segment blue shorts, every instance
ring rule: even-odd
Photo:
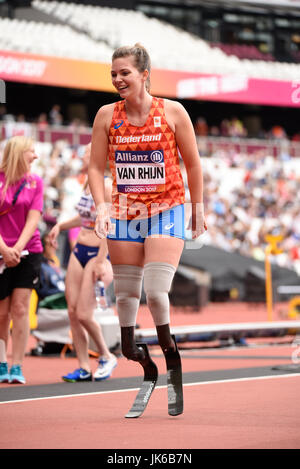
[[[73,252],[83,268],[85,267],[89,260],[98,255],[99,247],[89,246],[83,245],[79,243],[76,243],[75,248],[74,246]]]
[[[111,240],[128,241],[143,243],[147,237],[153,236],[174,237],[185,240],[184,205],[182,204],[160,213],[154,216],[145,219],[121,220],[113,218],[111,220],[113,228],[112,232],[106,237]]]

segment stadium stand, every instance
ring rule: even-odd
[[[98,43],[85,34],[74,31],[71,27],[59,24],[55,24],[4,18],[0,18],[0,27],[1,31],[0,42],[0,49],[32,53],[36,54],[58,56],[58,57],[81,58],[87,60],[96,60],[106,62],[110,60],[112,49],[104,43]]]
[[[300,217],[298,208],[300,203],[298,187],[300,177],[299,166],[300,157],[291,157],[284,142],[277,146],[278,153],[273,156],[262,140],[260,147],[245,147],[240,139],[240,145],[222,146],[218,139],[214,139],[214,145],[209,145],[209,138],[198,138],[199,148],[202,157],[206,192],[205,198],[206,214],[209,230],[205,237],[204,244],[214,246],[229,252],[237,252],[261,261],[264,259],[265,236],[267,233],[284,234],[283,253],[273,258],[279,266],[292,269],[300,274]],[[52,142],[37,142],[36,151],[39,156],[34,169],[44,180],[46,188],[44,220],[44,228],[54,223],[59,215],[62,220],[74,215],[74,201],[79,197],[81,190],[80,175],[81,159],[85,145],[68,141],[67,135],[72,135],[71,131],[61,127],[61,134],[57,133],[57,127],[50,128],[55,136]],[[90,128],[84,133],[86,140],[90,138]],[[4,142],[0,146],[0,160]],[[203,149],[203,142],[207,145],[205,153]],[[190,194],[186,190],[187,202]]]
[[[94,61],[109,62],[112,50],[120,45],[129,44],[142,41],[145,46],[149,50],[152,60],[153,67],[157,68],[205,73],[242,73],[247,77],[285,80],[299,80],[300,65],[296,63],[281,63],[270,60],[262,60],[261,55],[253,56],[248,49],[248,58],[241,58],[228,51],[224,52],[220,47],[213,47],[206,41],[183,30],[154,18],[150,18],[141,12],[137,11],[53,1],[33,0],[32,7],[65,24],[38,23],[31,21],[4,19],[0,20],[1,35],[0,44],[0,49],[11,50],[84,59]],[[162,36],[165,40],[161,48],[161,40]],[[127,26],[134,23],[134,29]],[[10,34],[13,27],[14,35]]]
[[[241,59],[257,60],[270,61],[274,62],[275,58],[269,53],[264,53],[260,52],[256,46],[252,45],[251,46],[247,45],[234,44],[234,45],[218,43],[211,43],[211,47],[216,47],[221,49],[225,54],[229,55],[234,55]]]

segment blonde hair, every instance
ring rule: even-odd
[[[8,187],[22,178],[27,172],[27,167],[26,162],[24,156],[24,152],[29,149],[34,144],[33,139],[27,137],[21,136],[15,136],[8,140],[4,149],[2,161],[0,167],[0,171],[4,172],[5,176],[5,184],[3,190],[3,198],[4,198]]]
[[[150,57],[146,49],[141,45],[141,44],[137,43],[133,46],[122,46],[115,50],[112,56],[112,61],[116,59],[126,57],[133,56],[135,61],[135,66],[139,72],[143,73],[146,69],[149,73],[145,85],[147,91],[150,92],[150,82],[151,62]]]

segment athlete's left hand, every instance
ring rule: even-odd
[[[103,280],[103,276],[104,278],[106,273],[107,267],[105,261],[98,261],[96,257],[96,260],[94,264],[92,274],[94,283],[98,280]]]
[[[196,204],[192,204],[192,215],[191,215],[187,229],[193,230],[192,231],[192,239],[196,239],[197,238],[204,233],[207,229],[207,225],[205,220],[204,211],[204,204],[202,203],[194,203]]]
[[[112,227],[111,223],[110,216],[109,204],[103,203],[102,203],[97,206],[97,216],[95,224],[95,232],[97,236],[101,239],[106,238],[108,233],[110,232]]]

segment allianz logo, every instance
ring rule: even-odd
[[[162,163],[164,159],[164,154],[162,150],[156,150],[154,151],[150,151],[142,153],[136,152],[124,152],[116,151],[115,155],[115,159],[116,163],[127,162],[143,162]]]

